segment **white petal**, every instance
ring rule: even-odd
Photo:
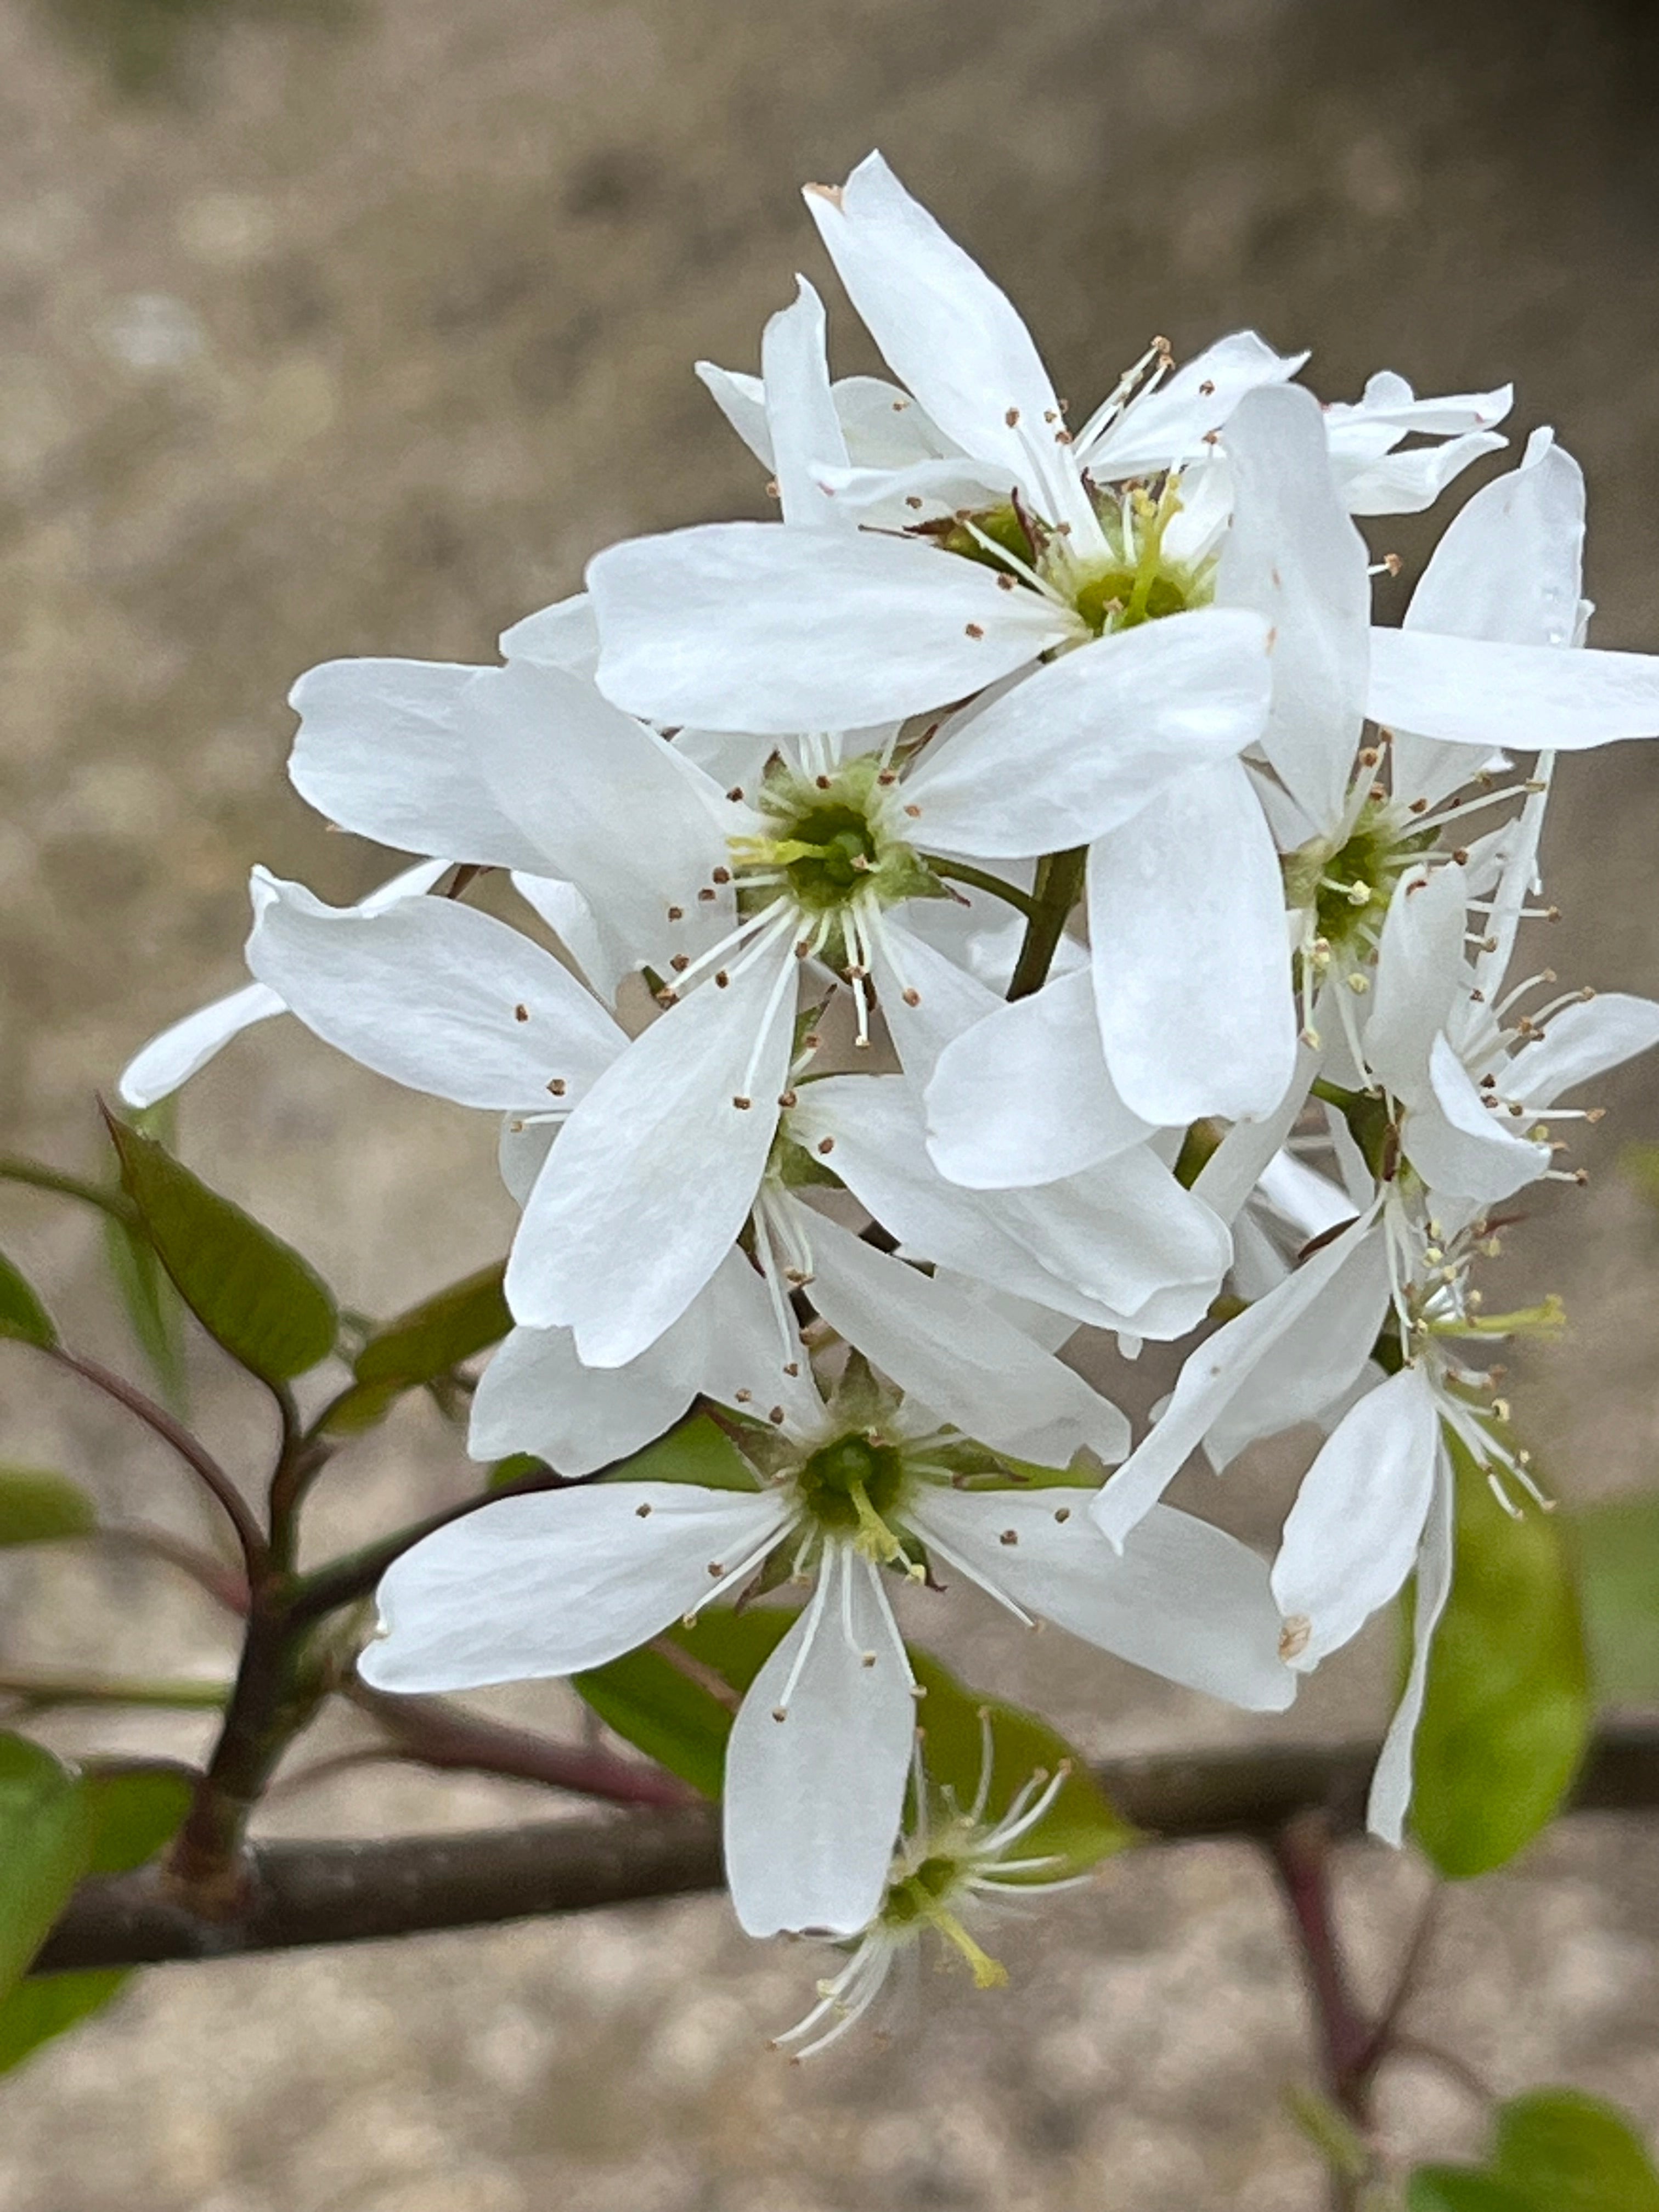
[[[1078,437],[1081,457],[1097,480],[1155,473],[1203,453],[1207,435],[1223,428],[1247,393],[1262,386],[1284,383],[1295,375],[1309,356],[1279,356],[1254,331],[1226,336],[1176,369],[1158,389],[1135,399],[1110,425],[1097,434],[1091,422]]]
[[[1501,1107],[1491,1107],[1443,1034],[1435,1039],[1429,1057],[1430,1088],[1406,1114],[1401,1132],[1402,1149],[1433,1192],[1488,1204],[1509,1196],[1544,1174],[1552,1158],[1547,1145],[1529,1141],[1521,1133],[1530,1125],[1530,1116],[1514,1121]]]
[[[1224,1326],[1188,1356],[1165,1411],[1147,1437],[1099,1492],[1091,1510],[1094,1520],[1115,1544],[1121,1545],[1153,1505],[1210,1429],[1220,1419],[1260,1362],[1322,1294],[1373,1226],[1374,1209],[1305,1261],[1280,1285]]]
[[[323,664],[300,678],[289,697],[301,722],[289,764],[291,779],[302,797],[339,827],[392,847],[470,862],[547,872],[547,860],[532,837],[503,810],[481,774],[473,733],[478,704],[504,672],[494,668],[393,660],[349,659]]]
[[[953,446],[910,394],[885,379],[857,375],[835,381],[833,395],[852,462],[866,469],[898,471],[927,459],[949,456]]]
[[[1405,629],[1533,646],[1571,646],[1582,586],[1585,498],[1583,474],[1577,464],[1544,432],[1534,434],[1518,468],[1484,486],[1471,497],[1442,534],[1403,617]]]
[[[1401,1098],[1419,1097],[1425,1083],[1430,1050],[1456,1005],[1466,997],[1469,983],[1463,945],[1470,889],[1462,867],[1449,862],[1433,869],[1407,869],[1395,889],[1381,935],[1376,978],[1363,1039],[1369,1066]]]
[[[1267,1564],[1237,1540],[1190,1515],[1155,1507],[1119,1553],[1092,1526],[1078,1498],[1063,1492],[959,1492],[940,1488],[928,1491],[908,1516],[925,1542],[933,1528],[975,1574],[1036,1616],[1152,1672],[1252,1711],[1280,1711],[1293,1700],[1294,1685],[1276,1657],[1279,1620],[1269,1594]]]
[[[791,1508],[783,1494],[715,1491],[684,1484],[607,1482],[570,1491],[498,1498],[421,1540],[393,1564],[376,1592],[383,1633],[361,1656],[358,1671],[375,1687],[410,1692],[451,1691],[507,1681],[562,1676],[604,1664],[667,1627],[708,1595],[717,1568],[734,1567],[786,1524]]]
[[[1206,609],[1146,624],[1082,646],[1037,671],[995,701],[957,722],[907,781],[907,794],[921,810],[915,834],[924,848],[984,857],[1023,857],[1085,844],[1129,819],[1177,775],[1236,755],[1261,735],[1271,688],[1267,625],[1243,611]]]
[[[750,1687],[727,1741],[723,1799],[726,1874],[734,1911],[745,1932],[757,1936],[816,1928],[848,1936],[864,1929],[879,1905],[902,1816],[915,1717],[908,1669],[896,1648],[890,1613],[868,1564],[844,1547],[823,1571],[830,1581],[821,1604],[810,1607],[784,1638]],[[802,1644],[811,1645],[785,1709],[781,1702]]]
[[[701,1320],[694,1307],[674,1329],[626,1367],[600,1370],[582,1364],[569,1330],[514,1328],[497,1350],[479,1382],[472,1403],[468,1448],[471,1456],[484,1462],[529,1452],[568,1476],[586,1474],[630,1455],[668,1430],[690,1405],[698,1389],[696,1376],[674,1338],[689,1327],[701,1338]]]
[[[819,468],[845,465],[846,447],[830,388],[825,346],[825,314],[817,292],[804,277],[798,277],[797,301],[769,320],[763,340],[763,373],[783,519],[791,527],[835,526],[841,518],[817,481]]]
[[[1007,485],[991,466],[966,459],[927,459],[902,470],[838,467],[817,471],[816,480],[829,504],[848,518],[909,528],[923,519],[938,520],[964,508],[981,509],[1006,503]]]
[[[1402,1840],[1404,1821],[1412,1793],[1412,1759],[1415,1734],[1424,1703],[1432,1638],[1450,1591],[1454,1564],[1455,1491],[1449,1466],[1443,1449],[1439,1455],[1435,1490],[1424,1530],[1413,1614],[1413,1652],[1406,1687],[1386,1736],[1373,1778],[1367,1812],[1370,1832],[1398,1847]]]
[[[1509,1096],[1526,1100],[1533,1108],[1547,1108],[1563,1095],[1659,1043],[1659,1003],[1627,994],[1607,993],[1564,1008],[1548,1021],[1543,1036],[1518,1053],[1503,1085]]]
[[[592,680],[599,652],[598,629],[591,601],[586,594],[580,592],[521,619],[501,634],[497,645],[504,660],[525,660],[565,670]]]
[[[596,1083],[567,1124],[528,1201],[509,1262],[506,1291],[515,1317],[531,1325],[573,1327],[581,1357],[592,1365],[624,1365],[674,1322],[714,1273],[750,1211],[771,1145],[787,1068],[794,1005],[793,988],[775,992],[781,961],[795,966],[789,945],[753,960],[723,989],[707,982],[638,1036]]]
[[[550,1107],[548,1085],[558,1081],[571,1099],[580,1097],[623,1047],[624,1035],[587,990],[550,952],[483,913],[446,899],[410,898],[376,915],[328,908],[305,890],[256,870],[252,885],[256,919],[246,950],[249,966],[317,1036],[392,1079],[465,1105],[508,1110]]]
[[[804,1143],[832,1139],[834,1167],[854,1193],[910,1251],[1080,1321],[1151,1334],[1174,1334],[1194,1324],[1214,1294],[1231,1255],[1227,1231],[1204,1204],[1182,1189],[1150,1147],[1139,1147],[1081,1175],[1030,1190],[969,1191],[944,1181],[927,1155],[920,1102],[902,1078],[827,1078],[804,1089],[791,1128]]]
[[[604,642],[599,683],[606,696],[632,713],[659,722],[783,734],[805,729],[862,727],[928,709],[983,688],[1073,634],[1073,618],[1031,590],[1000,591],[992,569],[915,540],[867,534],[791,531],[781,524],[731,523],[705,526],[617,544],[598,556],[587,572]]]
[[[632,970],[623,940],[615,930],[601,928],[586,896],[573,883],[514,871],[511,879],[515,890],[549,927],[594,991],[608,1005],[614,1005],[623,977]]]
[[[1235,483],[1234,516],[1217,577],[1218,605],[1251,609],[1273,626],[1273,703],[1262,748],[1297,803],[1322,831],[1340,822],[1365,707],[1366,660],[1370,592],[1366,548],[1345,509],[1332,474],[1321,410],[1310,393],[1287,386],[1259,390],[1245,398],[1227,426],[1226,446]]]
[[[744,373],[727,370],[702,359],[694,364],[694,371],[735,432],[757,459],[770,472],[775,465],[771,427],[768,417],[765,387],[762,379]]]
[[[1335,1428],[1304,1477],[1287,1521],[1271,1579],[1274,1599],[1287,1625],[1286,1662],[1299,1672],[1311,1671],[1328,1654],[1352,1640],[1370,1615],[1396,1595],[1412,1569],[1431,1502],[1439,1448],[1438,1411],[1419,1368],[1409,1366],[1363,1396]]]
[[[1371,459],[1346,463],[1334,452],[1336,479],[1345,507],[1352,515],[1401,515],[1422,512],[1466,469],[1487,453],[1501,449],[1506,441],[1499,433],[1474,430],[1439,444],[1387,453]]]
[[[1387,1251],[1382,1237],[1367,1237],[1353,1249],[1346,1261],[1327,1283],[1322,1295],[1267,1348],[1204,1438],[1205,1455],[1218,1474],[1251,1443],[1306,1421],[1316,1420],[1346,1394],[1369,1359],[1389,1306],[1390,1282]],[[1343,1205],[1340,1218],[1350,1219],[1352,1209]]]
[[[698,952],[716,928],[730,927],[730,901],[699,901],[698,891],[728,858],[725,814],[732,811],[708,776],[654,732],[611,705],[587,680],[563,671],[522,664],[509,666],[477,701],[474,732],[482,774],[496,799],[544,856],[540,872],[575,883],[603,928],[631,948],[635,965],[651,958],[665,966],[674,950]],[[684,910],[682,923],[668,921],[670,907]]]
[[[135,1054],[119,1075],[118,1085],[121,1097],[130,1106],[142,1110],[168,1097],[246,1029],[286,1010],[283,998],[268,986],[257,982],[241,988],[193,1012],[155,1036]]]
[[[1617,740],[1659,735],[1659,655],[1503,643],[1416,630],[1373,630],[1369,714],[1384,726],[1410,729],[1442,739],[1492,749],[1578,750]]]
[[[1200,1171],[1193,1189],[1224,1223],[1235,1220],[1267,1165],[1285,1142],[1307,1100],[1309,1087],[1320,1069],[1322,1054],[1316,1048],[1302,1043],[1298,1048],[1291,1082],[1273,1114],[1259,1121],[1235,1123]]]
[[[1081,968],[1027,998],[1002,1006],[944,1049],[926,1093],[929,1152],[946,1179],[975,1188],[1008,1188],[1050,1182],[1089,1168],[1150,1136],[1152,1126],[1125,1107],[1105,1066],[1090,972]]]
[[[1210,1114],[1234,1121],[1267,1117],[1282,1098],[1297,1057],[1297,1028],[1282,877],[1278,854],[1248,773],[1236,759],[1175,778],[1132,821],[1094,842],[1088,863],[1088,905],[1095,994],[1105,1059],[1116,1088],[1132,1111],[1158,1126],[1184,1125]]]
[[[1064,428],[1053,387],[1024,323],[1006,296],[906,191],[878,153],[859,164],[838,193],[808,188],[806,203],[843,284],[886,362],[942,431],[968,453],[1003,466],[1009,483],[1029,486],[1049,520],[1091,523],[1074,464],[1056,436]]]
[[[792,1323],[786,1344],[763,1278],[744,1253],[734,1246],[687,1315],[701,1316],[702,1340],[696,1349],[695,1375],[702,1395],[729,1407],[750,1407],[756,1414],[781,1415],[775,1425],[796,1437],[817,1437],[823,1427],[823,1403],[812,1375],[811,1364]],[[678,1337],[687,1325],[683,1320],[664,1341]]]
[[[846,1229],[815,1215],[811,1224],[814,1273],[811,1295],[819,1315],[900,1387],[971,1438],[1042,1464],[1066,1466],[1085,1445],[1110,1464],[1121,1460],[1129,1447],[1129,1426],[1120,1411],[994,1311],[898,1260],[876,1252]]]

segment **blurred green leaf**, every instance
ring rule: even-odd
[[[705,1413],[697,1413],[607,1473],[606,1480],[683,1482],[717,1489],[754,1491],[757,1477],[736,1445],[715,1421]]]
[[[1620,1165],[1626,1179],[1637,1191],[1651,1203],[1659,1206],[1659,1143],[1635,1142],[1623,1146],[1620,1157]]]
[[[1413,1826],[1425,1850],[1441,1874],[1455,1880],[1474,1877],[1506,1863],[1547,1825],[1559,1807],[1582,1757],[1593,1716],[1578,1604],[1563,1532],[1553,1518],[1530,1508],[1518,1519],[1507,1515],[1460,1443],[1452,1440],[1456,1497],[1454,1582],[1432,1647],[1425,1701],[1416,1743]]]
[[[131,1976],[129,1968],[53,1975],[21,1982],[0,2000],[0,2075],[14,2069],[40,2047],[109,2003]]]
[[[0,1735],[0,1996],[22,1977],[88,1865],[90,1848],[91,1816],[77,1777],[44,1748],[13,1735]]]
[[[177,1832],[190,1808],[194,1790],[190,1778],[180,1772],[158,1768],[90,1768],[82,1778],[81,1789],[88,1819],[88,1874],[109,1875],[128,1872],[148,1863]]]
[[[1542,2212],[1659,2212],[1659,2176],[1644,2143],[1626,2118],[1612,2106],[1570,2088],[1535,2091],[1500,2108],[1491,2171]]]
[[[574,1686],[599,1717],[617,1734],[705,1796],[717,1799],[721,1791],[726,1743],[739,1698],[797,1617],[798,1609],[766,1607],[735,1612],[727,1607],[706,1609],[691,1626],[678,1626],[665,1639],[684,1652],[686,1664],[678,1664],[660,1649],[642,1649],[598,1669],[572,1677]]]
[[[179,1419],[188,1414],[188,1399],[183,1302],[161,1266],[155,1249],[142,1231],[118,1218],[106,1216],[103,1226],[106,1256],[117,1291],[134,1336],[156,1381],[163,1401]]]
[[[1545,2089],[1514,2100],[1498,2109],[1492,2154],[1480,2167],[1437,2166],[1419,2169],[1410,2182],[1407,2212],[1659,2212],[1659,2177],[1646,2147],[1629,2120],[1613,2106],[1572,2089]]]
[[[318,1364],[334,1346],[337,1320],[332,1297],[308,1263],[241,1209],[210,1188],[156,1142],[112,1119],[109,1130],[120,1159],[124,1186],[135,1203],[161,1264],[187,1305],[210,1333],[245,1369],[270,1384],[280,1384]]]
[[[55,1472],[0,1465],[0,1547],[58,1540],[88,1534],[97,1526],[97,1513],[91,1499],[79,1487]]]
[[[394,1382],[404,1388],[418,1386],[450,1371],[460,1363],[498,1341],[514,1325],[501,1290],[505,1263],[497,1262],[434,1295],[377,1330],[363,1346],[355,1363],[355,1376],[362,1383]]]
[[[12,1338],[49,1350],[58,1342],[57,1330],[33,1290],[11,1261],[0,1253],[0,1338]]]
[[[1535,2201],[1473,2169],[1437,2166],[1420,2167],[1409,2179],[1406,2212],[1536,2212]]]
[[[1055,1861],[1030,1875],[1035,1883],[1075,1876],[1138,1840],[1138,1832],[1114,1810],[1087,1765],[1058,1733],[1030,1712],[981,1697],[925,1653],[911,1650],[912,1670],[926,1694],[919,1708],[925,1765],[931,1784],[963,1813],[976,1801],[985,1765],[988,1726],[990,1765],[984,1818],[993,1823],[1007,1812],[1013,1800],[1036,1775],[1047,1778],[1067,1764],[1071,1769],[1047,1813],[1020,1840],[1018,1856]]]
[[[1659,1703],[1659,1494],[1610,1500],[1578,1509],[1568,1523],[1577,1559],[1581,1601],[1593,1683],[1599,1701],[1605,1703]]]

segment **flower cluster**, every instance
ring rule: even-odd
[[[1424,512],[1469,464],[1502,447],[1508,391],[1425,399],[1384,372],[1352,404],[1322,404],[1259,337],[1237,333],[1179,368],[1160,338],[1076,426],[1011,303],[874,156],[806,204],[892,379],[830,379],[821,301],[808,283],[765,327],[759,377],[700,366],[703,383],[769,476],[777,520],[718,522],[614,545],[591,563],[587,592],[516,623],[489,665],[342,660],[301,679],[293,781],[323,816],[416,862],[349,909],[256,871],[247,988],[154,1042],[123,1079],[131,1103],[154,1101],[252,1021],[284,1010],[370,1069],[497,1119],[501,1173],[521,1211],[505,1280],[515,1326],[477,1384],[473,1455],[533,1454],[581,1486],[501,1498],[416,1545],[388,1573],[362,1674],[384,1690],[440,1691],[604,1668],[714,1605],[793,1591],[796,1608],[732,1722],[723,1792],[727,1875],[742,1925],[863,1939],[799,2035],[860,2013],[894,1954],[924,1924],[982,1961],[952,1902],[1045,1868],[1007,1855],[1051,1800],[1039,1779],[990,1820],[984,1792],[930,1834],[910,1638],[961,1586],[1234,1705],[1271,1711],[1416,1574],[1415,1661],[1373,1788],[1372,1826],[1397,1840],[1410,1793],[1412,1735],[1451,1571],[1454,1473],[1482,1471],[1517,1512],[1537,1498],[1489,1349],[1556,1312],[1486,1313],[1476,1279],[1520,1190],[1577,1175],[1562,1134],[1596,1075],[1659,1041],[1659,1006],[1510,975],[1541,897],[1538,843],[1557,753],[1659,732],[1659,659],[1586,648],[1581,472],[1545,430],[1455,514],[1395,627],[1373,622],[1376,563],[1353,518]],[[1195,1452],[1219,1470],[1255,1440],[1310,1421],[1325,1431],[1272,1562],[1161,1497]],[[1197,1335],[1164,1411],[1143,1437],[1063,1353],[1080,1331],[1104,1336],[1086,1366]],[[696,1407],[737,1446],[742,1486],[637,1477],[628,1462]],[[524,909],[515,927],[458,896],[483,871],[506,871]]]

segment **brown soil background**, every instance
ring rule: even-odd
[[[769,8],[513,1],[9,0],[0,9],[0,1124],[7,1146],[89,1161],[92,1092],[155,1026],[234,979],[253,858],[342,896],[376,879],[380,856],[323,832],[284,785],[287,684],[312,662],[354,651],[481,659],[504,623],[574,586],[586,553],[617,533],[759,507],[756,478],[689,373],[698,355],[745,367],[795,265],[825,275],[793,187],[842,172],[874,143],[1017,295],[1080,407],[1159,329],[1184,352],[1242,323],[1316,351],[1318,388],[1344,397],[1383,365],[1434,392],[1517,380],[1519,427],[1553,421],[1589,471],[1599,642],[1659,647],[1659,28],[1648,5],[1329,5],[1329,0],[775,0]],[[1264,1871],[1245,1850],[1139,1855],[1004,1944],[1016,1986],[991,1998],[940,1976],[890,2045],[792,2072],[763,2043],[805,2006],[817,1954],[745,1944],[716,1899],[341,1954],[153,1972],[103,2019],[0,2088],[0,2208],[13,2212],[1315,2212],[1321,2184],[1280,2101],[1308,2063],[1300,1994]],[[248,1040],[191,1090],[182,1120],[189,1154],[313,1253],[351,1302],[387,1311],[498,1249],[507,1220],[481,1124],[358,1075],[285,1025]],[[1576,1822],[1500,1880],[1450,1899],[1417,2018],[1505,2089],[1571,2077],[1659,2120],[1658,1838],[1632,1825]],[[1540,1212],[1521,1249],[1575,1314],[1570,1342],[1527,1359],[1521,1393],[1563,1492],[1584,1497],[1650,1480],[1659,1233],[1616,1174],[1618,1141],[1659,1133],[1652,1070],[1612,1085],[1589,1194]],[[1568,764],[1553,827],[1555,964],[1608,987],[1659,988],[1653,883],[1659,755],[1632,746]],[[46,1554],[0,1567],[3,1659],[211,1670],[224,1662],[216,1622],[155,1575]],[[979,1679],[1036,1691],[1091,1746],[1233,1740],[1246,1726],[1102,1660],[1045,1650],[975,1619]],[[76,1470],[113,1503],[191,1525],[168,1468],[119,1425],[7,1357],[0,1453]],[[460,1826],[533,1807],[530,1792],[378,1771],[271,1808],[289,1833]],[[330,1478],[325,1534],[346,1538],[457,1489],[453,1446],[415,1412]],[[88,1342],[119,1351],[87,1224],[14,1193],[0,1229]],[[1343,1867],[1360,1966],[1380,1985],[1424,1883],[1413,1864],[1357,1847]],[[1436,2076],[1401,2069],[1383,2100],[1391,2142],[1443,2152],[1473,2143],[1476,2115]],[[1326,1671],[1288,1725],[1312,1736],[1376,1718],[1389,1662],[1376,1639]],[[207,1432],[250,1466],[258,1411],[205,1353],[196,1379]],[[1231,1486],[1240,1525],[1265,1535],[1285,1492],[1274,1466]],[[149,1725],[59,1731],[65,1742],[196,1742]],[[843,313],[840,365],[865,365]]]

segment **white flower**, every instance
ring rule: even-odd
[[[1032,1773],[997,1816],[989,1814],[995,1750],[988,1712],[981,1712],[982,1752],[977,1789],[965,1808],[945,1791],[937,1807],[930,1806],[928,1783],[919,1746],[914,1760],[908,1823],[893,1858],[878,1908],[855,1940],[851,1956],[839,1972],[817,1982],[815,2004],[795,2027],[775,2039],[774,2048],[790,2051],[795,2063],[826,2051],[860,2024],[882,1994],[895,1971],[913,1960],[918,1946],[931,1936],[966,1961],[977,1989],[1005,1985],[1007,1972],[976,1941],[973,1929],[1025,1899],[1079,1887],[1093,1880],[1090,1873],[1055,1875],[1065,1857],[1032,1850],[1030,1839],[1055,1804],[1072,1771],[1068,1762]]]
[[[965,1470],[994,1468],[957,1425],[982,1412],[998,1378],[931,1354],[927,1411],[852,1371],[826,1405],[800,1358],[780,1371],[764,1295],[753,1278],[745,1344],[726,1338],[728,1368],[746,1358],[759,1389],[727,1388],[725,1402],[761,1406],[775,1393],[750,1449],[760,1470],[752,1492],[627,1480],[496,1500],[416,1545],[381,1584],[382,1636],[361,1662],[366,1679],[384,1688],[417,1692],[564,1674],[605,1663],[748,1582],[775,1551],[813,1586],[810,1600],[744,1698],[728,1745],[725,1803],[727,1875],[740,1921],[753,1934],[816,1926],[853,1934],[877,1911],[899,1821],[914,1730],[913,1678],[887,1594],[889,1567],[921,1577],[920,1545],[934,1566],[981,1585],[1022,1620],[1045,1617],[1105,1650],[1245,1706],[1282,1707],[1294,1686],[1273,1654],[1277,1627],[1261,1561],[1233,1540],[1189,1516],[1160,1508],[1119,1559],[1062,1490],[972,1486]],[[881,1368],[903,1368],[913,1348],[898,1338],[868,1346]]]

